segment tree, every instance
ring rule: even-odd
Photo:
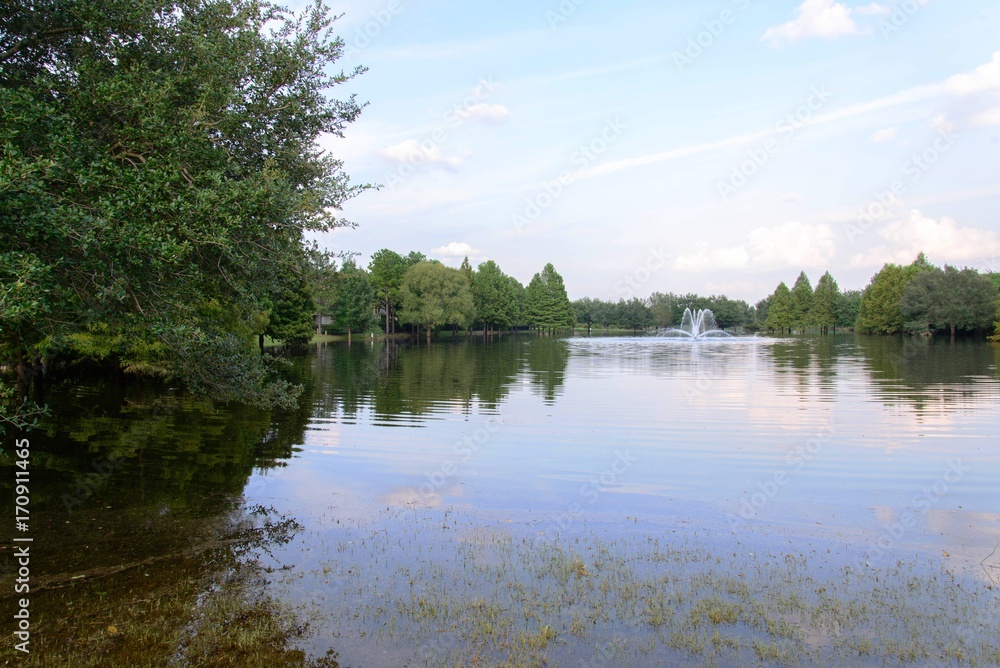
[[[771,301],[771,295],[758,301],[754,308],[754,314],[753,318],[755,326],[758,328],[763,328],[766,326],[766,322]]]
[[[792,305],[791,328],[797,328],[802,331],[812,324],[811,319],[811,315],[813,291],[810,281],[803,270],[796,280],[791,291]]]
[[[854,328],[857,321],[861,303],[862,295],[862,290],[849,290],[838,294],[835,307],[835,327],[848,328]]]
[[[892,334],[904,331],[905,319],[901,309],[902,296],[906,284],[921,272],[933,269],[921,252],[913,263],[905,267],[888,262],[873,278],[863,292],[859,308],[856,329],[862,333],[879,334]]]
[[[368,267],[370,280],[377,296],[379,307],[384,311],[385,323],[384,329],[387,334],[394,332],[395,315],[399,302],[399,292],[408,264],[407,259],[395,252],[388,249],[382,249],[374,253]]]
[[[839,294],[839,287],[831,274],[827,270],[819,280],[813,293],[810,320],[816,326],[820,327],[822,333],[826,334],[829,328],[833,327],[835,333],[837,324],[836,310]]]
[[[474,305],[470,286],[461,271],[435,262],[420,262],[410,267],[405,274],[401,288],[402,318],[406,321],[426,328],[428,343],[433,327],[440,325],[467,325],[474,315]]]
[[[905,285],[899,309],[907,320],[906,327],[911,330],[948,329],[954,341],[957,330],[983,330],[990,326],[997,302],[997,289],[989,278],[972,269],[959,270],[952,266],[946,266],[943,271],[937,267],[922,271]]]
[[[282,290],[272,294],[267,312],[267,324],[263,333],[278,342],[293,346],[300,346],[308,343],[313,334],[313,320],[316,310],[308,285],[303,279],[289,284]]]
[[[780,333],[783,333],[785,328],[791,329],[794,323],[794,309],[791,292],[783,281],[781,282],[771,296],[765,325],[771,330],[778,329]]]
[[[21,378],[51,355],[71,348],[71,335],[101,328],[124,341],[161,346],[161,367],[199,393],[260,404],[291,401],[290,387],[267,383],[267,370],[253,348],[253,335],[269,299],[283,281],[303,280],[304,232],[329,230],[347,224],[336,215],[344,202],[365,187],[350,186],[341,163],[317,147],[320,135],[340,135],[362,108],[354,99],[336,100],[328,92],[361,72],[335,73],[332,67],[345,46],[329,32],[335,16],[318,3],[298,18],[277,6],[256,1],[118,0],[10,0],[0,14],[0,194],[0,364],[13,365]]]
[[[334,311],[334,318],[338,326],[347,330],[349,342],[351,338],[352,330],[364,330],[373,324],[374,315],[373,310],[375,298],[374,289],[367,273],[362,269],[356,266],[353,260],[347,260],[338,274],[336,284],[336,299]]]
[[[576,324],[586,324],[588,334],[590,334],[594,320],[593,308],[595,300],[585,297],[572,302]]]
[[[619,320],[619,324],[623,327],[632,329],[635,334],[641,329],[645,329],[652,326],[654,322],[652,313],[645,301],[639,298],[634,297],[628,301],[620,300],[618,304],[617,309],[620,315]]]
[[[527,322],[541,331],[550,331],[572,328],[574,323],[574,314],[566,292],[562,277],[556,271],[550,262],[541,273],[536,273],[526,289],[524,310]]]
[[[485,330],[508,328],[514,324],[518,315],[518,299],[516,287],[500,269],[496,263],[491,260],[480,264],[473,275],[472,290],[476,316],[484,325]]]
[[[649,296],[649,305],[654,318],[654,325],[658,328],[662,327],[664,328],[669,327],[675,322],[673,305],[676,299],[672,293],[667,294],[655,292]]]

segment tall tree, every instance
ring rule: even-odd
[[[385,321],[384,329],[386,334],[394,332],[395,315],[399,302],[399,292],[405,272],[409,265],[406,258],[389,249],[382,249],[374,253],[368,267],[370,279],[377,296],[379,307],[383,310]]]
[[[803,331],[812,324],[811,319],[811,314],[813,291],[810,281],[803,270],[796,280],[791,290],[792,304],[792,327]]]
[[[482,322],[486,331],[511,327],[516,321],[518,315],[517,292],[514,285],[494,261],[490,260],[480,264],[473,276],[472,291],[477,321]]]
[[[346,260],[338,275],[336,285],[335,320],[338,326],[347,330],[349,342],[353,331],[366,329],[373,321],[375,296],[373,288],[367,272],[356,266],[353,260]]]
[[[820,278],[813,292],[810,319],[812,324],[819,327],[824,334],[828,332],[829,328],[833,327],[835,333],[837,323],[836,310],[839,294],[839,286],[828,270]]]
[[[341,163],[319,148],[317,140],[325,134],[340,135],[362,108],[353,99],[335,100],[329,90],[361,72],[335,73],[333,66],[345,46],[330,33],[334,15],[319,3],[297,17],[273,4],[251,0],[188,1],[184,0],[66,0],[61,3],[13,0],[3,5],[0,50],[0,252],[0,363],[14,365],[22,375],[50,352],[64,347],[72,334],[100,324],[128,341],[161,343],[170,372],[192,388],[222,398],[260,403],[291,399],[286,387],[267,383],[260,356],[253,354],[252,334],[270,293],[288,275],[302,276],[304,233],[343,226],[336,211],[361,188],[350,186]],[[208,303],[221,304],[226,324],[206,316]]]
[[[778,329],[780,333],[783,333],[785,328],[791,329],[794,324],[794,309],[791,292],[783,281],[781,282],[771,296],[765,325],[771,330]]]
[[[550,331],[572,328],[574,321],[574,313],[568,298],[562,278],[550,262],[544,267],[543,271],[534,275],[526,290],[525,299],[525,318],[533,326],[542,331]]]
[[[420,262],[407,269],[401,288],[402,305],[401,312],[402,318],[406,321],[426,328],[428,343],[433,329],[439,325],[453,324],[463,326],[470,323],[475,310],[471,289],[462,271],[434,262]]]

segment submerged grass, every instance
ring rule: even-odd
[[[430,515],[386,518],[383,526],[340,530],[334,543],[323,545],[320,567],[282,577],[289,598],[309,602],[326,613],[314,647],[337,646],[351,665],[371,665],[373,656],[395,656],[390,665],[430,666],[659,665],[828,665],[979,666],[1000,665],[1000,596],[985,584],[951,572],[928,560],[900,561],[884,569],[860,571],[848,565],[833,567],[826,556],[709,549],[699,539],[633,535],[608,537],[582,532],[560,543],[547,542],[519,528],[474,525]]]

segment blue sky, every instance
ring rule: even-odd
[[[1000,269],[1000,4],[986,0],[887,0],[880,2],[721,0],[714,2],[611,2],[596,0],[469,2],[405,0],[353,0],[332,4],[344,17],[337,25],[349,48],[342,66],[366,65],[370,71],[337,91],[338,97],[351,92],[370,104],[344,138],[325,138],[322,145],[344,161],[353,181],[384,184],[350,202],[343,213],[359,227],[322,236],[323,247],[360,252],[363,265],[377,249],[417,250],[457,267],[466,253],[474,264],[490,258],[525,283],[549,261],[563,275],[571,298],[648,296],[653,291],[720,293],[754,302],[805,270],[814,283],[828,269],[844,289],[863,287],[885,261],[909,261],[922,249],[932,262]]]

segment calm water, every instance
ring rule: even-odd
[[[435,665],[414,660],[413,630],[394,635],[387,619],[350,620],[340,608],[374,609],[434,574],[417,567],[435,558],[452,567],[492,556],[462,551],[497,539],[560,546],[589,535],[603,541],[673,539],[708,550],[817,553],[811,568],[889,568],[901,558],[924,560],[986,585],[1000,577],[1000,382],[997,347],[981,343],[828,336],[820,338],[745,338],[693,342],[649,337],[443,341],[429,346],[379,342],[321,345],[293,365],[306,390],[300,411],[282,414],[207,405],[167,390],[120,389],[113,381],[64,381],[49,392],[57,418],[33,434],[32,530],[37,548],[32,574],[52,578],[182,549],[195,529],[247,505],[269,507],[303,525],[292,541],[269,550],[274,595],[316,611],[318,633],[304,647],[318,654],[335,647],[350,665]],[[3,485],[14,477],[5,453]],[[366,586],[378,579],[392,581],[383,588]]]

